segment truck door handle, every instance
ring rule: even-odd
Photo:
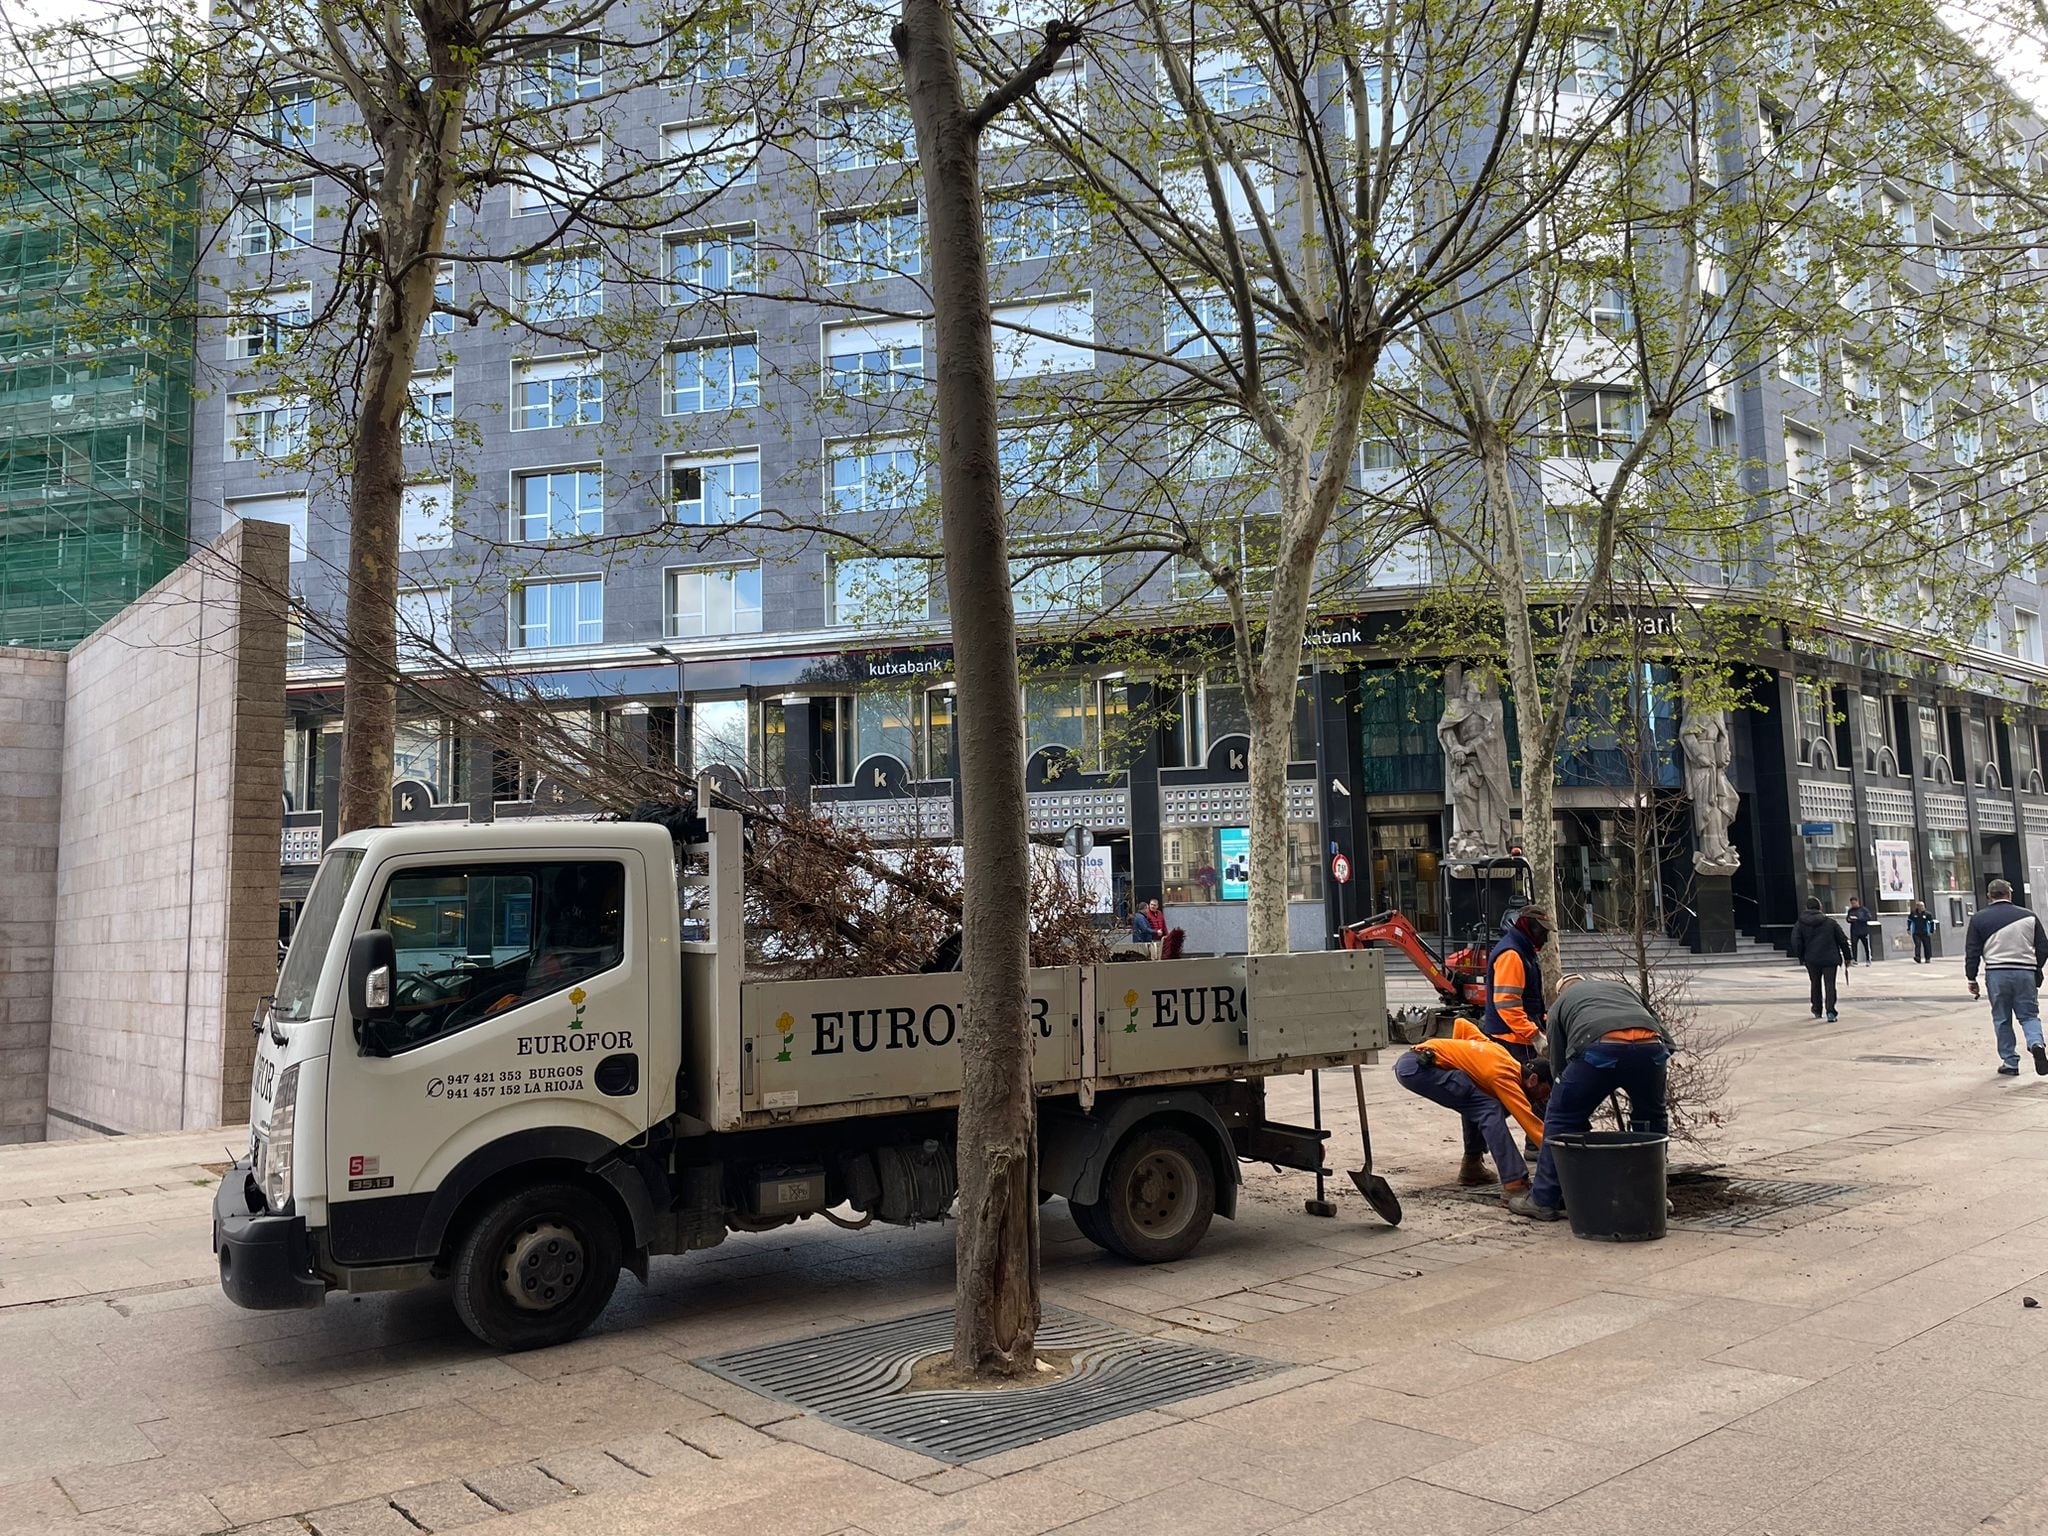
[[[620,1053],[608,1056],[599,1062],[593,1072],[593,1082],[599,1091],[608,1096],[627,1096],[639,1091],[639,1059],[636,1053]]]

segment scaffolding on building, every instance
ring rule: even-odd
[[[187,299],[194,262],[190,188],[174,111],[149,111],[141,98],[102,89],[43,99],[7,124],[0,176],[0,644],[65,650],[84,638],[169,573],[187,553],[194,353],[192,320],[176,312]]]

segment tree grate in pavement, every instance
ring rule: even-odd
[[[952,1311],[940,1310],[694,1361],[698,1367],[758,1394],[800,1407],[828,1423],[949,1463],[971,1462],[1167,1403],[1216,1392],[1278,1373],[1283,1365],[1188,1343],[1144,1337],[1074,1312],[1047,1308],[1037,1338],[1040,1349],[1073,1351],[1073,1370],[1061,1380],[1042,1386],[968,1392],[908,1390],[912,1369],[919,1360],[952,1348]]]
[[[1738,1178],[1707,1175],[1671,1180],[1667,1190],[1674,1210],[1669,1225],[1697,1230],[1723,1230],[1762,1225],[1774,1227],[1794,1225],[1855,1203],[1866,1193],[1862,1185],[1834,1182]]]

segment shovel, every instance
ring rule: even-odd
[[[1363,1089],[1362,1069],[1354,1062],[1353,1071],[1363,1153],[1363,1166],[1349,1173],[1351,1180],[1373,1210],[1390,1225],[1399,1226],[1403,1215],[1400,1201],[1386,1179],[1373,1173],[1369,1126]]]

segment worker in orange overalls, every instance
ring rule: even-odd
[[[1549,1061],[1539,1058],[1523,1063],[1466,1019],[1459,1019],[1451,1038],[1426,1041],[1403,1054],[1393,1069],[1396,1081],[1410,1091],[1461,1113],[1468,1149],[1474,1141],[1492,1153],[1505,1194],[1511,1197],[1530,1190],[1529,1168],[1507,1125],[1510,1116],[1520,1125],[1532,1145],[1541,1147],[1542,1111],[1549,1098],[1552,1076]],[[1468,1151],[1458,1181],[1470,1186],[1489,1182],[1483,1160]]]

